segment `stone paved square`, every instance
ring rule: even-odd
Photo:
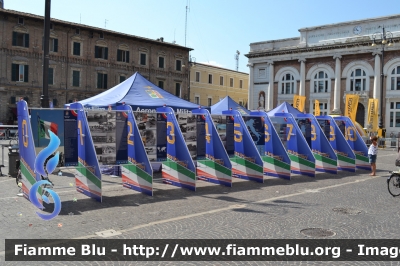
[[[75,191],[74,177],[70,171],[64,171],[62,176],[52,175],[51,179],[55,185],[54,190],[61,196],[62,208],[59,216],[49,221],[43,221],[35,214],[36,210],[32,204],[23,198],[16,196],[19,191],[14,178],[6,176],[0,177],[0,201],[1,207],[0,224],[0,257],[1,265],[203,265],[297,265],[304,264],[321,265],[365,265],[366,262],[168,262],[31,262],[4,262],[5,239],[29,238],[58,239],[62,238],[101,239],[96,233],[108,230],[115,230],[118,234],[109,238],[122,239],[205,239],[209,238],[218,239],[312,239],[299,231],[309,228],[320,228],[332,230],[336,234],[328,238],[339,239],[395,239],[399,237],[398,222],[399,214],[398,209],[400,198],[394,198],[388,193],[386,179],[389,175],[388,171],[397,169],[394,164],[397,153],[394,149],[379,150],[377,166],[379,175],[371,178],[368,171],[358,170],[354,173],[340,172],[336,175],[317,172],[316,178],[295,175],[290,181],[273,178],[266,178],[263,184],[243,180],[235,179],[232,188],[197,181],[197,192],[162,184],[159,173],[155,173],[154,186],[154,196],[150,197],[122,187],[121,179],[117,177],[103,176],[103,202],[99,203]],[[397,265],[397,262],[370,262],[371,265]],[[8,166],[8,158],[6,154],[4,163]],[[8,169],[3,167],[3,173],[8,173]]]

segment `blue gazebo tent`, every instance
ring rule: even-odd
[[[108,106],[112,106],[113,108],[124,103],[128,105],[132,106],[133,111],[155,112],[156,108],[161,107],[165,105],[174,109],[175,112],[186,110],[192,111],[191,110],[199,108],[199,105],[190,102],[182,99],[158,87],[149,81],[137,72],[136,73],[121,83],[99,94],[84,100],[78,101],[86,108],[108,108]]]
[[[221,100],[217,103],[211,106],[211,114],[216,115],[222,115],[222,112],[225,111],[230,110],[230,109],[239,111],[242,115],[249,115],[250,113],[250,111],[245,108],[237,103],[231,98],[228,96],[225,97],[225,98]]]

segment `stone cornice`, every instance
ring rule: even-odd
[[[301,47],[292,48],[288,49],[274,50],[256,52],[252,52],[244,55],[249,59],[251,58],[266,57],[271,56],[286,55],[290,54],[294,55],[302,53],[311,53],[321,51],[330,51],[334,52],[337,49],[349,48],[360,47],[370,47],[372,43],[372,40],[367,41],[352,42],[321,46]],[[398,37],[392,39],[395,43],[399,43],[400,38]]]

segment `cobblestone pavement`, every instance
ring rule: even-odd
[[[378,176],[370,177],[368,171],[358,170],[354,173],[340,172],[336,175],[320,173],[314,178],[302,176],[293,176],[291,181],[267,178],[263,184],[243,180],[235,179],[232,188],[207,183],[199,180],[196,192],[167,185],[161,182],[159,173],[155,174],[154,196],[150,197],[122,187],[121,178],[105,176],[103,180],[103,202],[99,203],[75,191],[73,174],[65,170],[62,176],[51,175],[51,179],[55,185],[54,189],[59,195],[62,201],[62,209],[59,216],[50,221],[43,221],[35,214],[36,210],[30,202],[16,195],[19,189],[15,183],[15,179],[7,176],[0,177],[0,202],[1,206],[0,225],[0,265],[178,265],[298,265],[302,264],[321,265],[365,265],[367,262],[145,262],[141,263],[131,262],[4,262],[5,239],[22,238],[32,239],[101,238],[95,233],[112,229],[122,234],[110,237],[117,239],[141,239],[146,238],[177,239],[248,239],[255,238],[266,239],[270,238],[283,239],[310,239],[299,231],[308,228],[320,228],[329,229],[336,233],[332,239],[397,239],[399,235],[399,208],[400,198],[394,198],[388,193],[386,179],[389,170],[395,170],[394,161],[398,154],[393,150],[380,150],[377,163]],[[397,265],[397,262],[370,262],[371,265]],[[340,208],[346,208],[352,212],[348,214],[336,211]],[[7,167],[2,169],[4,173],[8,173]],[[6,154],[4,164],[8,165]]]

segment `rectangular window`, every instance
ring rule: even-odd
[[[395,123],[395,127],[400,127],[400,112],[396,112]]]
[[[75,34],[78,35],[80,35],[80,29],[78,28],[75,29]]]
[[[160,68],[164,68],[164,57],[159,57],[158,63],[158,67]]]
[[[209,74],[208,77],[208,83],[211,84],[212,84],[212,74]]]
[[[95,46],[95,58],[98,58],[107,60],[108,58],[108,47]]]
[[[81,43],[77,42],[73,42],[73,55],[78,56],[82,55],[81,54]]]
[[[49,43],[49,51],[54,52],[58,52],[58,39],[52,38],[50,38]]]
[[[175,88],[175,96],[180,97],[181,97],[181,84],[180,83],[176,83]]]
[[[390,127],[393,127],[393,112],[390,112]]]
[[[224,84],[224,77],[222,76],[220,76],[220,85],[223,86]]]
[[[243,80],[240,80],[239,83],[239,88],[242,89],[243,87]]]
[[[104,39],[104,33],[102,32],[99,33],[99,38],[102,39]]]
[[[16,32],[13,32],[12,41],[12,45],[15,46],[25,47],[29,47],[29,34]]]
[[[120,75],[119,77],[119,81],[120,83],[126,80],[126,76]]]
[[[200,97],[199,96],[195,96],[194,99],[194,103],[196,104],[200,104]]]
[[[211,106],[212,104],[212,98],[208,98],[208,106]]]
[[[181,71],[182,69],[181,70],[182,65],[182,61],[180,60],[176,60],[176,69],[177,71]]]
[[[26,65],[12,64],[12,75],[11,79],[12,81],[23,82],[28,82],[28,73],[29,69],[28,65]]]
[[[200,72],[196,72],[195,76],[196,78],[196,82],[200,82]]]
[[[107,87],[107,74],[99,73],[97,75],[97,88],[102,89],[106,89]]]
[[[230,87],[233,87],[234,86],[234,82],[233,78],[230,78]]]
[[[72,73],[72,86],[75,87],[80,87],[80,71],[73,70]]]
[[[53,85],[54,83],[54,70],[53,68],[49,68],[48,71],[48,85]]]
[[[140,53],[140,65],[146,65],[146,56],[148,56],[144,53]]]
[[[22,17],[18,17],[18,24],[19,24],[23,25],[24,23],[24,18]]]
[[[400,90],[400,77],[392,77],[391,80],[391,90]]]
[[[158,83],[158,87],[162,89],[164,89],[164,81],[159,80]]]
[[[243,106],[243,101],[239,101],[239,105],[242,106]]]
[[[122,62],[129,63],[129,51],[128,51],[117,49],[117,60],[118,62]]]

